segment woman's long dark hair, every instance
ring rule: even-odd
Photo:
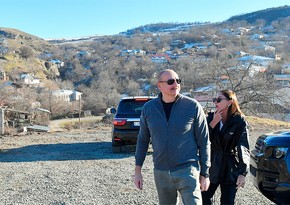
[[[244,116],[243,112],[241,110],[238,102],[237,97],[234,91],[226,89],[227,90],[221,90],[220,93],[224,95],[228,100],[232,100],[233,101],[228,110],[228,115],[230,116],[235,115],[239,115]]]

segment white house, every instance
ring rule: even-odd
[[[22,73],[20,76],[20,80],[23,84],[30,85],[38,85],[40,84],[40,80],[37,78],[31,75],[26,73]]]
[[[264,45],[264,47],[265,51],[274,52],[276,51],[276,48],[272,46],[266,45]]]
[[[57,59],[53,59],[50,61],[52,64],[56,64],[58,67],[59,68],[64,66],[64,62]]]
[[[144,56],[146,55],[146,51],[139,49],[132,50],[126,49],[125,50],[121,50],[120,55],[123,56]]]
[[[55,99],[61,99],[66,103],[68,103],[80,100],[81,98],[82,93],[74,90],[66,90],[60,89],[62,90],[54,90],[50,93],[54,96]]]

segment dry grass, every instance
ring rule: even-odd
[[[104,130],[110,130],[111,128],[111,124],[107,124],[102,122],[102,120],[103,116],[89,116],[91,117],[77,118],[72,118],[56,120],[50,121],[49,125],[51,132],[58,131],[67,131],[77,129],[84,129],[89,130],[93,129]]]
[[[290,128],[290,123],[288,122],[287,122],[276,120],[264,118],[255,117],[251,116],[247,116],[247,119],[251,127],[262,126],[281,128],[286,129]]]
[[[66,130],[79,129],[80,127],[83,129],[93,129],[97,128],[98,129],[103,128],[110,129],[111,125],[111,123],[106,123],[102,122],[102,116],[90,116],[92,117],[80,118],[82,119],[76,118],[65,119],[59,120],[55,120],[50,122],[51,127],[58,128]],[[290,129],[290,123],[282,121],[264,118],[255,117],[251,116],[247,116],[247,119],[249,123],[251,130],[266,132],[279,129]],[[79,123],[79,122],[81,122],[81,127]]]

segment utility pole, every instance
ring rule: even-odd
[[[4,133],[4,116],[5,112],[3,108],[1,108],[0,111],[0,134],[3,135]]]
[[[79,129],[81,129],[81,95],[80,93],[79,100]]]

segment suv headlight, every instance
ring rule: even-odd
[[[287,154],[287,152],[288,148],[284,147],[275,147],[273,151],[273,153],[274,157],[278,159],[281,158]]]

